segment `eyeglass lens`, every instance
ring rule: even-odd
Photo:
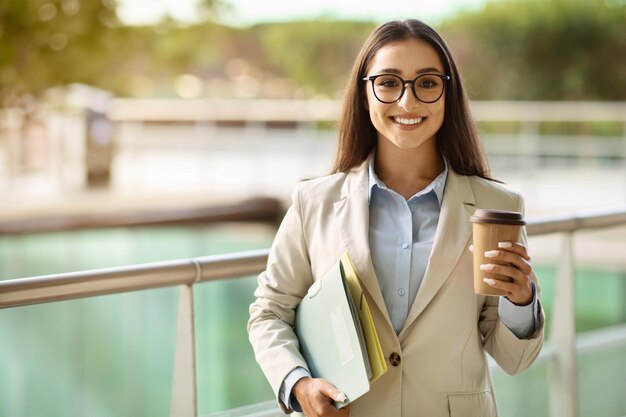
[[[404,86],[403,79],[395,75],[380,75],[373,80],[373,85],[374,93],[377,99],[383,102],[390,103],[398,101],[403,94]],[[441,97],[444,87],[444,81],[440,76],[432,74],[425,74],[416,78],[413,83],[415,95],[420,101],[428,103],[436,101]]]

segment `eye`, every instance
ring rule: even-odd
[[[377,87],[386,88],[397,88],[401,85],[400,84],[399,80],[395,77],[391,76],[392,77],[388,77],[382,76],[384,77],[378,77],[376,80],[376,85]]]
[[[425,77],[420,77],[417,84],[418,88],[429,89],[437,88],[440,84],[441,81],[440,81],[438,77],[431,76],[427,76]]]

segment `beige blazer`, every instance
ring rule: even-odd
[[[309,369],[298,350],[298,340],[293,329],[295,309],[311,284],[323,276],[347,249],[364,287],[385,357],[400,355],[400,362],[389,360],[387,373],[372,385],[370,392],[352,403],[351,417],[381,417],[498,416],[493,387],[486,360],[486,353],[490,354],[507,373],[516,374],[528,368],[537,356],[543,343],[543,312],[540,313],[540,325],[528,339],[520,340],[500,321],[498,313],[499,297],[476,296],[473,291],[471,242],[472,228],[469,219],[476,208],[485,208],[524,211],[522,198],[502,185],[476,177],[459,175],[449,170],[437,231],[424,279],[401,332],[396,335],[388,315],[371,259],[368,241],[368,161],[346,173],[340,173],[304,182],[297,186],[292,197],[292,203],[276,235],[265,271],[259,275],[255,302],[250,306],[249,335],[257,360],[277,396],[283,379],[290,371],[299,366]],[[286,406],[278,399],[279,404],[284,411]]]

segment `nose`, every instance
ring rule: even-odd
[[[418,104],[419,100],[418,101],[413,92],[411,82],[407,81],[404,85],[405,87],[404,91],[402,95],[398,101],[398,105],[402,108],[408,112],[412,109]]]

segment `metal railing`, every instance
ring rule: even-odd
[[[237,278],[258,273],[265,269],[269,249],[253,251],[112,268],[0,281],[0,308],[5,308],[155,288],[180,286],[171,415],[178,417],[197,417],[195,353],[193,285],[203,282]],[[528,220],[527,231],[529,236],[562,233],[562,250],[556,278],[551,331],[549,337],[551,348],[544,353],[550,360],[550,416],[574,417],[578,415],[578,402],[575,343],[573,234],[577,231],[626,225],[626,207],[610,210],[533,218]]]
[[[216,122],[220,121],[273,122],[312,123],[321,121],[336,122],[341,110],[341,100],[305,100],[247,99],[130,99],[116,98],[111,100],[106,113],[110,119],[117,122]],[[478,121],[518,121],[527,122],[550,121],[589,122],[602,121],[621,121],[626,123],[626,102],[606,102],[520,101],[486,101],[472,100],[471,107],[474,115]]]
[[[116,207],[116,211],[106,210],[95,210],[91,204],[83,207],[77,213],[54,215],[49,214],[41,217],[27,216],[23,218],[13,218],[9,216],[0,219],[0,236],[59,231],[72,231],[88,229],[101,229],[115,227],[134,227],[205,224],[220,222],[247,222],[262,221],[274,223],[279,221],[284,212],[281,202],[277,198],[263,197],[251,197],[236,203],[227,203],[184,208],[167,208],[153,209],[129,207]],[[73,201],[74,208],[80,205]]]
[[[281,143],[279,133],[288,128],[289,143],[297,143],[297,155],[306,155],[306,165],[298,167],[290,178],[296,178],[320,172],[319,163],[325,168],[331,152],[330,147],[322,144],[336,137],[336,132],[328,127],[335,125],[340,112],[341,102],[337,100],[187,99],[135,99],[111,98],[102,109],[102,119],[90,118],[84,102],[70,100],[61,107],[42,106],[38,114],[29,116],[19,108],[0,109],[0,168],[6,175],[0,176],[0,185],[17,189],[21,179],[37,175],[54,186],[78,188],[89,184],[88,172],[105,171],[117,186],[125,183],[119,178],[132,178],[133,183],[142,178],[157,178],[153,175],[140,176],[137,172],[149,172],[138,156],[168,149],[173,146],[193,152],[200,147],[240,152],[255,142],[267,147],[269,141]],[[591,164],[599,163],[623,164],[626,159],[626,102],[471,101],[473,117],[485,127],[483,136],[488,155],[504,160],[517,159],[527,167],[535,159],[541,161],[553,159]],[[106,140],[89,136],[94,119],[99,124],[105,120],[112,122]],[[574,133],[566,126],[554,127],[553,122],[576,126]],[[248,192],[247,186],[239,186],[238,190],[244,194]],[[159,163],[154,169],[161,173],[165,167]],[[96,92],[96,98],[86,102],[99,101],[101,94]],[[252,150],[254,160],[260,159]],[[39,129],[28,129],[31,124]]]

